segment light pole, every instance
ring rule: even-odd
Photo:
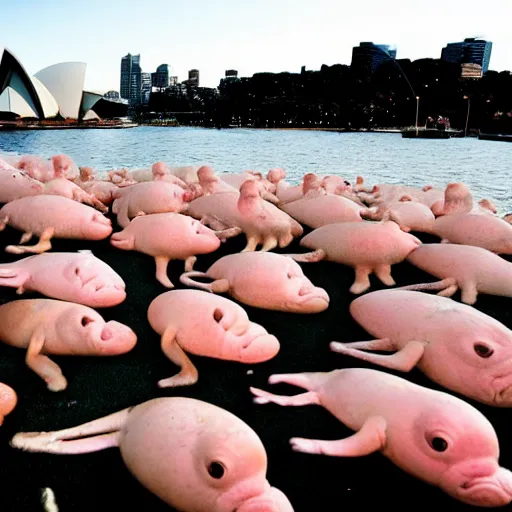
[[[470,110],[470,96],[464,96],[464,99],[467,99],[468,105],[467,111],[467,115],[465,127],[465,138],[467,135],[467,131],[469,118]]]
[[[416,109],[416,120],[415,124],[416,132],[416,138],[418,135],[418,122],[419,104],[419,96],[416,96],[416,100],[417,104]]]

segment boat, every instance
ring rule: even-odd
[[[403,138],[416,138],[439,139],[448,139],[455,136],[461,132],[459,130],[447,129],[432,128],[418,127],[409,127],[401,131]]]
[[[512,134],[490,134],[480,133],[478,136],[478,140],[498,141],[512,142]]]

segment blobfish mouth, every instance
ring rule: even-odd
[[[478,479],[471,481],[472,480],[465,481],[460,487],[461,495],[470,494],[477,494],[476,498],[479,492],[485,492],[484,496],[492,496],[495,503],[498,503],[498,499],[504,505],[510,502],[512,498],[508,492],[497,482],[490,480],[485,480]]]
[[[254,336],[245,341],[242,345],[242,350],[244,350],[246,349],[252,344],[256,341],[256,342],[262,338],[265,337],[272,336],[268,333],[262,333]]]
[[[301,288],[299,291],[299,297],[304,298],[303,302],[307,302],[311,300],[320,299],[329,304],[330,299],[325,291],[321,291],[316,287],[314,288]]]

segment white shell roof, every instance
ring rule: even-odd
[[[44,85],[34,76],[30,77],[36,91],[39,97],[46,118],[53,117],[57,115],[59,111],[59,107],[55,99]]]
[[[79,116],[85,77],[86,63],[80,62],[66,62],[53,65],[43,69],[34,75],[47,89],[56,101],[59,107],[60,114],[65,118],[70,118],[77,119]]]
[[[32,117],[37,118],[37,115],[27,102],[16,90],[11,87],[7,87],[0,96],[0,111],[9,112],[15,113],[22,117]]]

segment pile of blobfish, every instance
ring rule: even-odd
[[[105,240],[121,251],[137,251],[154,258],[155,278],[166,290],[148,305],[147,319],[161,339],[161,352],[181,369],[177,374],[156,383],[161,389],[195,385],[199,377],[190,355],[254,364],[272,359],[280,350],[279,340],[262,325],[251,321],[242,305],[296,314],[316,314],[334,306],[325,290],[310,282],[299,263],[311,265],[324,260],[354,268],[350,316],[375,339],[348,343],[332,342],[329,349],[404,374],[416,367],[447,392],[430,389],[378,369],[348,368],[321,373],[272,374],[268,383],[289,383],[306,391],[294,396],[280,396],[251,386],[254,402],[296,406],[312,404],[321,405],[356,433],[341,440],[290,438],[293,451],[344,457],[362,456],[379,451],[403,470],[467,504],[492,508],[512,503],[512,473],[498,464],[499,442],[493,426],[481,412],[449,391],[494,407],[512,407],[512,329],[473,307],[480,293],[512,298],[512,264],[502,256],[512,254],[512,215],[499,216],[491,200],[474,201],[472,191],[462,182],[447,183],[445,189],[388,184],[367,185],[360,175],[352,182],[338,175],[305,174],[297,186],[287,182],[285,169],[218,174],[211,166],[171,167],[159,161],[147,169],[111,171],[101,180],[90,167],[79,168],[67,154],[46,159],[29,154],[0,160],[0,232],[8,225],[22,233],[19,244],[5,247],[6,252],[23,256],[15,262],[0,264],[0,286],[14,287],[20,295],[34,290],[47,298],[14,300],[0,306],[0,342],[26,350],[26,365],[44,381],[50,392],[65,390],[68,381],[50,355],[85,355],[114,356],[130,352],[139,341],[130,326],[104,319],[96,309],[114,307],[127,299],[124,279],[90,251],[52,252],[52,239]],[[141,484],[170,505],[185,512],[293,512],[289,498],[266,481],[266,449],[255,431],[238,417],[213,404],[185,397],[157,398],[76,427],[54,432],[19,432],[10,440],[13,447],[28,451],[78,454],[119,446],[123,460]],[[439,280],[370,292],[372,273],[387,287],[395,286],[391,267],[406,260]],[[243,251],[221,257],[204,272],[193,270],[198,256],[216,252],[225,240],[242,235],[247,239]],[[0,384],[0,422],[17,406],[17,394],[10,386]],[[180,282],[189,288],[176,290],[167,273],[171,260],[185,261]],[[285,248],[295,239],[310,252],[282,254],[270,251]],[[413,232],[434,235],[441,243],[423,243]],[[460,289],[461,303],[451,298]],[[107,216],[115,215],[117,227]],[[27,246],[34,235],[39,241]],[[312,230],[304,237],[304,226]]]

